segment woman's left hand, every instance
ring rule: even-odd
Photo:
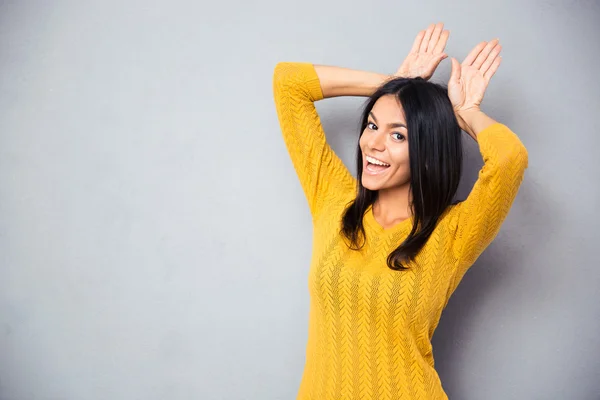
[[[419,32],[413,44],[411,51],[393,76],[398,77],[412,78],[419,77],[427,80],[430,79],[440,62],[448,56],[444,52],[449,34],[449,30],[443,30],[443,23],[439,23],[430,25],[427,30]]]
[[[497,70],[501,61],[499,54],[502,48],[497,38],[488,43],[482,42],[473,49],[461,64],[454,58],[452,58],[452,70],[448,86],[448,94],[457,117],[462,113],[474,111],[479,111],[485,92],[490,80]]]

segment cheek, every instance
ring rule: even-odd
[[[395,180],[405,180],[410,177],[410,169],[408,165],[409,164],[402,164],[397,167],[393,174]]]
[[[366,146],[363,144],[365,143],[359,142],[359,147],[361,154],[361,158],[362,156],[364,159],[364,155],[366,151]]]
[[[394,178],[401,181],[404,181],[410,178],[410,162],[409,155],[407,151],[400,151],[393,155],[393,159],[396,166],[396,171],[394,171]]]
[[[364,137],[365,139],[364,133],[359,139],[359,148],[360,146],[361,150],[364,150],[365,141]]]
[[[395,149],[389,153],[391,158],[398,167],[402,169],[407,168],[409,167],[410,161],[409,155],[408,148],[403,146],[402,148]]]

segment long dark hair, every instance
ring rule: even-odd
[[[404,110],[408,132],[410,179],[410,191],[413,199],[411,205],[413,224],[410,234],[387,258],[387,266],[395,271],[408,269],[404,264],[413,260],[431,235],[440,217],[452,202],[458,188],[462,166],[462,152],[461,131],[455,116],[446,87],[420,78],[396,78],[385,83],[367,100],[362,115],[360,127],[360,138],[367,126],[369,113],[378,99],[386,95],[394,95],[400,102]],[[369,207],[373,205],[378,195],[378,191],[372,191],[362,186],[363,154],[358,144],[356,160],[358,185],[356,198],[346,208],[343,214],[341,232],[349,242],[349,247],[357,251],[364,246],[366,237],[362,219]]]

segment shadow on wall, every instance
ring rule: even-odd
[[[340,98],[333,102],[328,102],[322,105],[317,103],[320,117],[329,144],[344,163],[353,176],[356,177],[356,149],[358,145],[359,138],[360,120],[363,105],[365,100],[356,103],[356,99],[348,98]]]

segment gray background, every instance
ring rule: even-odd
[[[303,367],[308,311],[307,274],[311,248],[311,224],[308,209],[280,134],[272,97],[271,74],[277,61],[304,61],[391,73],[407,53],[418,30],[440,20],[452,31],[447,51],[461,60],[478,41],[500,37],[505,59],[484,100],[484,110],[516,131],[528,149],[530,166],[517,200],[496,241],[484,252],[452,298],[434,338],[436,365],[450,399],[600,399],[600,264],[597,257],[599,214],[599,126],[600,4],[590,1],[477,2],[473,1],[269,1],[255,2],[131,1],[0,2],[0,400],[39,399],[295,399]],[[361,98],[341,98],[318,103],[329,141],[352,170]],[[482,163],[477,147],[467,140],[468,158],[461,193],[466,197]],[[450,62],[445,60],[432,80],[444,83],[449,75]]]

